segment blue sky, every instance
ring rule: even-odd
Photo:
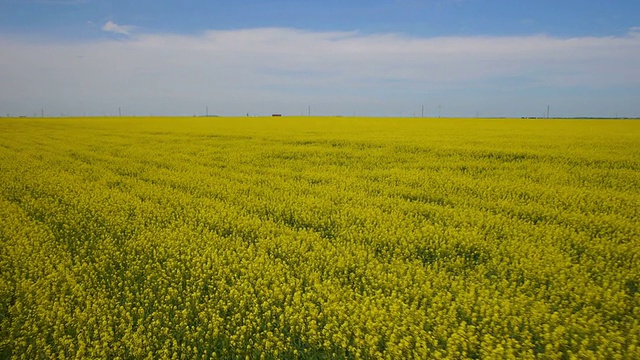
[[[310,104],[316,114],[412,116],[426,106],[426,115],[434,115],[441,104],[445,116],[541,116],[549,104],[557,116],[640,116],[640,4],[637,0],[603,1],[434,0],[298,1],[194,1],[0,0],[0,114],[34,114],[45,108],[52,115],[105,115],[117,113],[119,107],[134,115],[188,115],[203,113],[206,106],[211,112],[226,115],[283,113],[292,115],[304,113]]]

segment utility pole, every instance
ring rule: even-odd
[[[45,118],[44,117],[44,108],[41,108],[41,117]]]
[[[119,115],[121,118],[122,114],[121,107],[119,107]]]
[[[421,112],[421,117],[424,118],[424,105],[422,105]]]
[[[439,105],[438,108],[438,117],[441,118],[441,114],[443,106],[441,105]]]
[[[547,106],[547,111],[546,118],[549,119],[550,115],[550,105]]]
[[[308,116],[311,116],[311,107],[309,104],[308,109]]]
[[[207,107],[206,105],[206,117],[210,116],[209,115],[208,105]]]

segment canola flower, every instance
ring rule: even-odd
[[[125,358],[148,359],[274,358],[311,359],[331,358],[378,359],[418,358],[617,359],[640,358],[640,123],[632,121],[542,121],[471,119],[281,118],[170,118],[0,119],[0,358]]]

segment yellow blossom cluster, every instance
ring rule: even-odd
[[[278,118],[134,118],[0,119],[0,358],[216,359],[233,358],[269,359],[384,358],[640,359],[640,122],[629,121],[282,117]]]

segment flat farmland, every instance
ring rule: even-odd
[[[601,120],[418,119],[299,117],[265,118],[120,118],[0,119],[0,358],[164,358],[187,359],[230,358],[405,358],[640,359],[640,120]]]

